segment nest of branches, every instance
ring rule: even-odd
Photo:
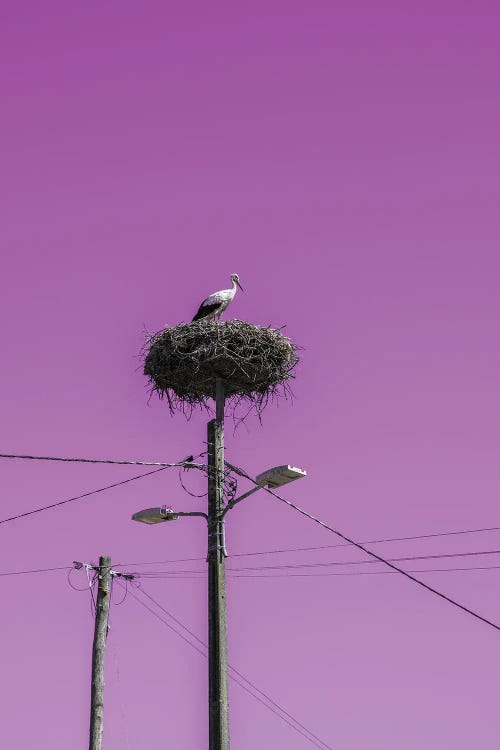
[[[171,412],[179,411],[189,415],[196,406],[208,408],[210,399],[215,399],[216,379],[223,380],[226,401],[234,409],[241,404],[248,405],[250,410],[255,409],[259,415],[270,400],[291,395],[289,381],[294,377],[293,371],[299,360],[296,346],[276,328],[258,326],[238,320],[219,322],[202,320],[170,327],[148,337],[145,348],[144,371],[150,382],[151,390],[167,400]]]

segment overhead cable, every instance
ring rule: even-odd
[[[380,564],[380,560],[357,560],[353,561],[339,561],[323,562],[288,564],[284,564],[272,566],[268,566],[229,567],[226,569],[234,572],[239,571],[272,570],[289,569],[312,568],[322,567],[368,565]],[[399,562],[421,560],[427,560],[489,555],[500,554],[500,550],[484,550],[482,551],[475,551],[421,555],[396,557],[386,558],[390,562]]]
[[[241,673],[229,665],[230,672],[229,677],[253,697],[277,716],[295,731],[321,750],[332,750],[332,748],[324,742],[296,719],[265,693],[258,688]],[[129,589],[129,593],[143,606],[153,614],[168,627],[201,654],[206,657],[206,644],[192,631],[168,611],[155,599],[142,588],[136,589],[150,600],[198,643],[204,650],[188,639]],[[250,690],[247,685],[261,695],[268,703]]]
[[[348,561],[343,560],[339,561],[306,563],[294,563],[270,566],[269,565],[238,567],[227,567],[226,571],[230,573],[275,570],[322,568],[341,566],[371,565],[380,564],[379,560],[360,560]],[[407,556],[402,557],[386,558],[390,562],[413,561],[443,559],[451,558],[500,554],[500,550],[480,550],[476,551]],[[146,571],[142,573],[143,576],[154,575],[157,573],[169,573],[173,574],[186,573],[204,573],[204,570],[186,570]],[[190,558],[199,562],[202,558]],[[128,563],[129,567],[133,567],[134,563]],[[143,562],[135,565],[143,565],[148,564]],[[180,562],[187,561],[188,559],[177,561]]]
[[[500,527],[493,526],[480,528],[441,532],[407,536],[382,538],[361,541],[362,544],[375,544],[419,540],[459,535],[463,535],[487,532],[500,531]],[[340,544],[303,547],[296,547],[238,553],[230,554],[231,557],[237,557],[252,556],[283,553],[309,551],[317,551],[352,546],[348,543],[338,543]]]
[[[301,577],[305,578],[310,577],[353,576],[382,575],[394,574],[398,572],[394,570],[370,571],[329,572],[315,573],[292,573],[287,571],[282,573],[277,573],[239,572],[235,569],[228,572],[228,578],[232,579],[239,578],[276,578]],[[170,571],[138,571],[134,572],[134,577],[149,580],[177,580],[175,579],[184,580],[188,579],[205,581],[206,576],[206,571]],[[476,566],[441,568],[412,569],[405,572],[416,573],[432,573],[480,571],[500,570],[500,565],[495,566]]]
[[[404,570],[400,568],[381,556],[351,539],[346,535],[317,518],[313,516],[295,504],[279,495],[270,489],[264,488],[268,493],[309,519],[343,539],[380,562],[386,565],[430,592],[498,631],[500,631],[500,626],[492,621],[460,603]]]
[[[303,516],[314,522],[365,553],[399,573],[408,579],[456,607],[493,628],[500,632],[500,626],[492,621],[460,603],[414,576],[368,548],[357,542],[338,530],[314,516],[269,488],[263,487],[264,490]],[[231,466],[232,470],[240,475],[245,477],[254,484],[258,483],[243,470],[238,467]]]
[[[0,520],[0,525],[4,523],[28,516],[56,507],[85,498],[151,475],[172,467],[179,467],[204,469],[204,465],[193,463],[194,456],[190,456],[183,461],[172,464],[164,464],[152,471],[123,480],[89,492],[44,506],[10,517]],[[14,455],[0,454],[0,457],[19,458],[31,458],[36,460],[79,461],[94,463],[122,463],[137,464],[142,462],[124,462],[102,461],[96,461],[89,459],[69,459],[49,457],[20,456]],[[140,465],[159,465],[154,463],[143,463]]]
[[[385,575],[396,574],[394,570],[368,571],[332,572],[312,573],[256,573],[238,573],[236,568],[227,572],[229,578],[265,578],[314,577],[349,576]],[[188,572],[167,570],[169,571],[135,571],[132,577],[155,580],[168,579],[172,580],[176,578],[183,579],[205,580],[206,571],[194,571]],[[413,569],[406,572],[417,573],[436,573],[500,570],[500,565],[480,566]],[[0,577],[4,577],[67,570],[71,572],[75,566],[62,566],[51,568],[0,572]],[[128,578],[123,573],[121,577]]]
[[[483,532],[500,531],[500,527],[487,527],[485,528],[471,529],[467,530],[443,532],[420,535],[369,540],[362,541],[361,544],[367,544],[384,543],[423,539],[452,536],[463,534],[469,534]],[[350,543],[339,543],[341,544],[301,547],[296,547],[253,551],[238,553],[232,553],[228,554],[228,559],[242,557],[309,551],[319,551],[323,550],[350,547]],[[206,560],[204,557],[192,557],[190,558],[172,558],[164,560],[131,562],[119,563],[118,566],[143,565],[154,565],[171,564],[183,562],[193,562]]]
[[[361,576],[384,575],[396,575],[399,571],[394,570],[385,570],[381,571],[330,572],[322,573],[266,573],[262,574],[254,573],[231,574],[230,578],[276,578],[301,577],[305,578],[318,577],[345,576]],[[405,572],[416,573],[444,573],[455,572],[478,571],[500,570],[500,565],[496,566],[476,566],[464,567],[442,568],[414,569]]]
[[[81,458],[74,458],[47,456],[41,456],[14,454],[0,454],[0,458],[19,459],[41,461],[48,461],[97,464],[132,465],[153,466],[158,466],[166,468],[175,468],[179,467],[192,468],[199,468],[206,465],[194,463],[192,455],[183,461],[171,463],[161,462],[126,460],[97,459]]]
[[[24,570],[18,571],[0,572],[0,577],[21,575],[43,573],[56,571],[67,570],[71,570],[72,566],[62,566],[58,567],[39,569]]]
[[[165,470],[167,467],[162,467],[152,471],[123,480],[79,495],[28,511],[9,517],[0,520],[0,525],[12,521],[22,518],[73,502],[105,491],[128,483]]]

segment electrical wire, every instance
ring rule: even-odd
[[[303,730],[309,734],[319,743],[318,747],[323,747],[332,750],[323,741],[309,730],[284,709],[269,696],[260,689],[240,672],[229,664],[228,669],[249,685],[254,690],[273,705],[281,712],[294,722]],[[141,593],[148,598],[161,610],[171,618],[181,627],[185,630],[197,641],[206,648],[206,645],[195,634],[168,611],[155,599],[142,588]],[[236,680],[238,684],[252,694],[245,686]],[[271,708],[261,701],[257,696],[253,695],[256,698],[268,708]],[[297,728],[284,719],[293,729]],[[234,680],[234,675],[229,675]],[[308,736],[306,739],[310,739]]]
[[[229,675],[229,677],[259,702],[278,716],[283,721],[293,729],[312,743],[321,750],[324,750],[326,746],[317,744],[285,718],[273,709],[260,698],[252,693],[245,685],[232,675]],[[134,594],[130,592],[133,598],[135,598],[141,605],[181,638],[205,658],[207,658],[207,654],[171,626],[171,624]]]
[[[115,564],[115,567],[126,567],[144,565],[159,565],[190,562],[198,562],[205,561],[206,557],[193,557],[189,558],[173,558],[165,560],[147,561],[131,561]],[[279,552],[290,552],[316,550],[345,547],[352,546],[348,544],[340,544],[338,545],[332,545],[317,547],[297,548],[293,548],[277,550],[261,551],[242,553],[232,553],[228,555],[228,559],[247,556],[271,554]],[[399,541],[403,538],[399,538],[383,541]],[[466,553],[467,554],[483,554],[482,552]],[[436,536],[445,536],[448,534],[444,533]],[[491,550],[483,553],[490,554]],[[362,544],[367,544],[371,542],[362,542]],[[394,559],[406,559],[404,558],[391,558]],[[409,539],[418,537],[406,537]],[[422,558],[416,557],[412,559],[420,559]],[[459,555],[465,554],[463,553],[456,553]],[[439,558],[441,555],[437,555]]]
[[[67,576],[67,580],[69,585],[74,591],[81,592],[88,591],[91,586],[90,578],[88,572],[89,568],[83,564],[81,568],[72,567],[68,572]],[[86,568],[87,577],[87,581],[86,585],[82,588],[83,587],[75,586],[72,582],[72,574],[77,570],[81,570],[82,568]]]
[[[432,593],[468,614],[500,632],[500,625],[499,625],[462,604],[426,583],[415,577],[410,573],[395,565],[389,561],[361,544],[356,542],[343,533],[310,514],[295,504],[279,495],[272,490],[264,488],[268,493],[305,517],[333,533],[372,557],[376,560],[386,565],[423,588]]]
[[[338,561],[309,563],[287,564],[272,566],[253,566],[233,568],[227,568],[227,570],[236,571],[273,570],[289,569],[312,568],[336,566],[367,565],[380,564],[380,560],[357,560],[355,561]],[[500,550],[486,550],[482,551],[476,551],[422,555],[387,558],[387,561],[394,562],[402,562],[420,560],[444,559],[451,558],[500,554]]]
[[[155,565],[175,563],[184,562],[198,562],[206,560],[206,558],[198,557],[193,558],[182,558],[159,561],[141,561],[116,563],[113,567],[127,567],[141,565]]]
[[[46,461],[81,463],[102,464],[129,465],[154,466],[158,466],[166,468],[174,468],[179,467],[194,468],[205,467],[205,465],[195,464],[192,457],[180,462],[171,463],[146,461],[126,460],[97,459],[79,458],[72,458],[48,456],[21,455],[19,454],[0,454],[0,458]]]
[[[296,719],[265,693],[258,688],[240,672],[229,665],[229,669],[234,673],[228,676],[253,697],[275,714],[289,726],[321,750],[332,750],[332,748],[324,742]],[[206,658],[207,656],[207,646],[198,636],[167,610],[155,599],[142,588],[138,590],[151,601],[180,627],[185,631],[198,643],[206,650],[203,650],[193,643],[169,623],[131,591],[129,592],[137,601],[186,642]],[[255,691],[273,705],[269,705],[256,695],[240,680],[244,681]],[[275,709],[276,708],[286,716],[280,715]],[[296,724],[291,724],[292,720]]]
[[[239,573],[235,570],[231,571],[227,569],[228,579],[243,578],[277,578],[302,577],[358,576],[395,574],[397,571],[390,570],[376,571],[359,571],[315,573],[290,573],[286,572],[282,573]],[[170,571],[144,572],[138,571],[134,572],[134,577],[138,579],[151,580],[184,580],[188,579],[195,580],[206,580],[206,571]],[[438,572],[456,572],[500,570],[500,565],[495,566],[478,566],[439,568],[412,569],[406,572],[414,573],[419,572],[427,573]]]
[[[94,617],[96,613],[96,605],[97,607],[96,597],[94,593],[94,586],[99,578],[98,568],[94,568],[94,574],[91,580],[89,576],[89,589],[91,596],[91,612]],[[108,610],[107,620],[106,633],[107,633],[109,629],[109,608]],[[88,575],[88,568],[87,573]]]
[[[343,576],[359,576],[382,575],[395,575],[399,571],[391,570],[385,570],[381,571],[367,571],[345,572],[309,573],[302,573],[266,574],[248,573],[232,575],[229,578],[277,578],[300,577],[320,577]],[[405,572],[416,573],[445,573],[454,572],[481,571],[500,570],[500,565],[495,566],[476,566],[464,567],[442,568],[414,569]]]
[[[44,506],[13,516],[5,518],[0,520],[0,525],[12,521],[39,513],[72,502],[85,498],[128,483],[165,470],[167,467],[162,467],[152,471],[123,480],[92,491]]]
[[[485,532],[500,531],[500,527],[485,527],[483,528],[471,529],[456,531],[440,532],[409,536],[367,540],[360,542],[363,544],[374,544],[416,540]],[[332,549],[350,547],[351,545],[347,543],[341,543],[339,544],[318,546],[285,548],[277,549],[263,550],[229,554],[227,558],[234,558],[252,556],[268,555],[281,553],[285,553],[309,551],[319,551],[327,549]],[[193,562],[206,560],[202,557],[194,558],[180,558],[164,560],[131,562],[120,563],[114,566],[155,565],[170,564],[184,562]]]
[[[426,583],[415,577],[410,573],[395,565],[393,563],[352,539],[343,533],[309,513],[269,488],[263,487],[264,490],[283,503],[300,514],[334,534],[348,543],[359,549],[373,558],[394,570],[423,588],[498,631],[500,631],[500,626],[487,618],[474,611]],[[255,486],[258,483],[243,470],[238,467],[231,466],[232,470],[251,481]]]
[[[125,584],[121,587],[124,588],[124,593],[122,599],[119,600],[121,601],[114,601],[112,595],[110,601],[116,606],[121,606],[127,598],[129,586],[128,585],[128,580],[125,580]],[[112,575],[112,580],[115,580],[115,575]],[[112,593],[112,588],[111,590],[111,595]]]
[[[170,629],[180,637],[189,645],[199,652],[202,656],[206,657],[206,652],[199,648],[181,633],[177,630],[154,610],[148,605],[144,602],[129,588],[128,595],[132,597],[148,610],[156,617],[167,625]],[[118,585],[124,587],[119,580],[117,581]],[[142,591],[142,588],[137,590]]]
[[[31,455],[23,454],[0,454],[0,458],[63,462],[124,465],[158,466],[164,468],[195,468],[204,470],[208,469],[207,465],[194,463],[194,457],[190,456],[183,461],[173,463],[131,460],[96,459]],[[361,544],[373,544],[415,540],[456,535],[500,531],[500,526],[492,526],[473,529],[431,533],[399,537],[366,540]],[[350,541],[342,544],[280,549],[235,553],[230,557],[236,557],[319,550],[341,547],[350,546]],[[255,483],[253,479],[244,471],[226,462],[231,471],[239,474]],[[204,558],[191,558],[182,560],[162,561],[155,563],[139,563],[142,564],[164,564],[170,562],[179,562],[190,561]],[[17,518],[0,520],[0,523]],[[201,453],[196,458],[201,457],[207,453]],[[133,478],[125,481],[133,481]],[[111,485],[110,488],[118,485]]]
[[[24,570],[18,571],[13,571],[0,573],[0,577],[21,575],[43,573],[56,571],[67,570],[71,571],[74,568],[71,566],[62,566],[58,567],[39,569]]]
[[[351,566],[380,564],[379,560],[356,560],[354,561],[338,561],[309,563],[289,564],[270,566],[227,567],[226,572],[231,573],[274,570],[280,570],[322,568],[336,566]],[[447,553],[387,558],[389,562],[414,561],[443,559],[463,557],[500,554],[500,550],[482,550],[476,551],[452,553]],[[172,575],[185,574],[203,574],[205,570],[188,570],[143,571],[140,575],[143,577],[154,576],[160,574],[168,574]],[[129,564],[131,568],[133,564]]]
[[[165,469],[175,467],[194,468],[206,471],[208,467],[206,465],[194,463],[194,456],[190,456],[183,461],[175,463],[133,462],[104,460],[84,459],[76,459],[52,457],[47,457],[7,454],[0,454],[0,458],[16,458],[38,460],[61,461],[92,463],[108,463],[134,465],[155,466],[161,467],[152,471],[123,480],[89,492],[44,506],[10,517],[0,520],[0,525],[9,522],[78,500],[83,499],[90,496],[128,483],[156,473]],[[198,454],[197,458],[205,454]]]
[[[431,533],[399,537],[383,538],[367,540],[360,542],[363,544],[374,544],[427,539],[451,536],[472,534],[486,532],[500,531],[500,527],[493,526],[481,528],[442,532]],[[316,551],[328,549],[332,549],[352,546],[347,543],[338,543],[340,544],[303,547],[286,548],[238,553],[234,553],[229,556],[234,557],[238,557],[264,555],[271,554],[308,551]]]
[[[187,494],[196,499],[200,499],[205,497],[208,495],[208,491],[206,491],[200,494],[195,493],[186,487],[182,479],[182,473],[183,467],[179,467],[179,472],[178,479],[179,477],[179,482],[182,488],[186,493]]]
[[[298,724],[305,731],[309,733],[320,743],[324,744],[320,738],[313,734],[303,725],[265,693],[261,690],[240,672],[229,664],[229,669],[251,686],[256,691],[264,698],[270,702],[283,713]],[[199,638],[188,628],[166,609],[155,599],[142,588],[141,589],[141,593],[149,599],[161,610],[177,623],[181,627],[189,633],[192,637],[206,648],[206,644]]]
[[[238,573],[236,569],[226,569],[229,578],[276,578],[301,577],[359,576],[393,574],[397,571],[366,571],[344,572],[310,573],[298,574],[291,573],[279,574]],[[133,573],[134,577],[154,580],[171,579],[177,578],[182,579],[190,578],[196,580],[205,580],[206,572],[201,570],[188,572],[178,571],[138,571]],[[477,566],[441,568],[414,569],[406,572],[422,572],[426,573],[437,572],[459,572],[500,570],[500,565],[494,566]],[[70,573],[76,569],[72,566],[59,566],[61,567],[15,571],[1,572],[0,577],[5,577],[59,571],[66,571]],[[88,587],[82,589],[72,586],[76,590],[85,591]]]

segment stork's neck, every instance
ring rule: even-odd
[[[236,281],[233,278],[232,283],[232,290],[233,296],[236,293],[237,287]]]

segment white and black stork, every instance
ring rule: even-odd
[[[209,319],[220,319],[221,315],[232,301],[236,293],[237,285],[243,292],[243,288],[240,283],[238,274],[231,274],[232,288],[216,292],[207,297],[201,304],[192,322],[205,318]]]

